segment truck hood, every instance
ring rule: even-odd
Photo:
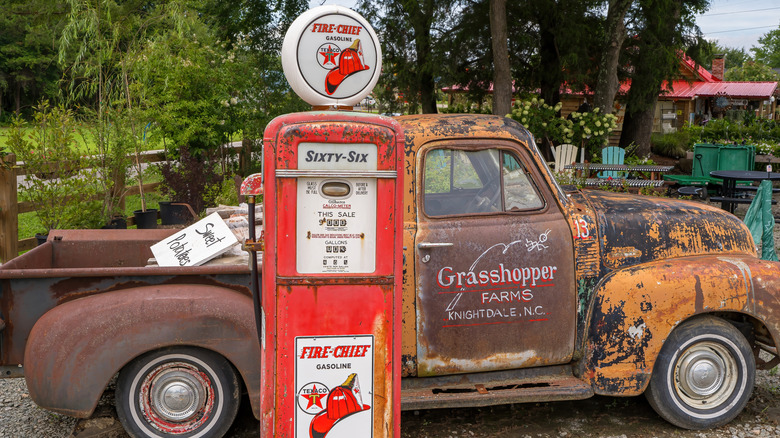
[[[659,259],[708,254],[740,253],[756,255],[756,248],[748,229],[742,221],[721,209],[697,202],[676,200],[586,189],[582,194],[592,207],[596,216],[602,255],[606,266],[615,269]]]

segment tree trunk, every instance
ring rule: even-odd
[[[492,110],[493,114],[503,116],[511,112],[512,83],[507,42],[506,0],[490,0],[490,23],[494,69],[493,92],[493,105]]]
[[[417,64],[421,107],[424,114],[433,114],[437,113],[436,98],[436,90],[434,77],[431,64],[432,50],[431,23],[433,14],[426,12],[432,10],[433,6],[429,0],[425,2],[410,2],[404,6],[407,10],[411,20],[414,31]]]
[[[642,157],[650,153],[650,140],[652,132],[655,109],[664,79],[673,78],[679,68],[679,61],[676,55],[675,42],[675,28],[679,22],[682,5],[680,0],[674,0],[663,4],[649,2],[642,4],[642,10],[646,23],[645,28],[638,36],[637,51],[638,55],[633,62],[632,84],[627,97],[626,112],[619,145],[624,148],[634,142],[638,147],[634,153]]]
[[[560,100],[561,74],[561,66],[554,34],[550,23],[546,23],[546,21],[543,17],[540,21],[540,70],[542,73],[540,79],[540,94],[547,104],[554,105]]]
[[[619,146],[625,148],[634,143],[638,146],[635,151],[636,156],[646,156],[650,154],[651,150],[651,143],[650,141],[652,132],[658,93],[656,93],[654,101],[645,110],[634,113],[626,112],[621,136]]]
[[[15,88],[15,97],[14,95],[15,101],[15,113],[17,116],[20,114],[21,102],[21,85],[20,81],[16,80],[15,83],[16,87]]]
[[[603,113],[611,113],[616,93],[619,88],[619,84],[617,72],[620,53],[626,34],[624,19],[632,0],[610,0],[606,24],[607,34],[604,48],[600,63],[593,103],[594,107],[600,108]]]

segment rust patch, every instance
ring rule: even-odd
[[[616,269],[662,259],[707,254],[736,254],[755,255],[755,248],[747,228],[739,219],[717,208],[698,203],[667,199],[645,197],[626,194],[590,190],[583,193],[597,212],[602,252],[609,255],[605,261],[609,268]],[[631,248],[630,255],[626,253],[625,248]]]

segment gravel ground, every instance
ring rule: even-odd
[[[756,385],[751,400],[742,414],[726,426],[714,430],[690,431],[676,428],[658,417],[643,397],[620,398],[598,397],[579,401],[507,405],[478,408],[449,409],[403,412],[402,417],[401,438],[460,438],[465,437],[504,438],[568,438],[572,437],[625,438],[677,437],[682,438],[767,438],[780,436],[780,374],[758,370]],[[128,438],[115,418],[110,395],[102,399],[92,419],[82,420],[49,412],[38,407],[29,399],[24,379],[1,379],[0,384],[0,438]],[[237,423],[226,436],[233,438],[257,437],[258,424],[252,416],[244,398]]]
[[[75,418],[57,414],[44,410],[33,403],[29,396],[24,379],[15,378],[13,379],[0,379],[0,438],[37,438],[42,437],[51,438],[66,437],[70,436],[76,424]]]

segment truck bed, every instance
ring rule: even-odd
[[[52,230],[46,243],[0,266],[0,317],[5,326],[0,333],[0,377],[14,377],[22,374],[14,366],[23,363],[24,350],[27,338],[35,322],[46,312],[62,303],[97,294],[159,284],[211,285],[233,289],[243,294],[251,295],[249,287],[250,272],[248,264],[220,265],[207,265],[195,267],[168,267],[146,266],[152,255],[150,246],[179,230],[172,229],[130,230]]]

